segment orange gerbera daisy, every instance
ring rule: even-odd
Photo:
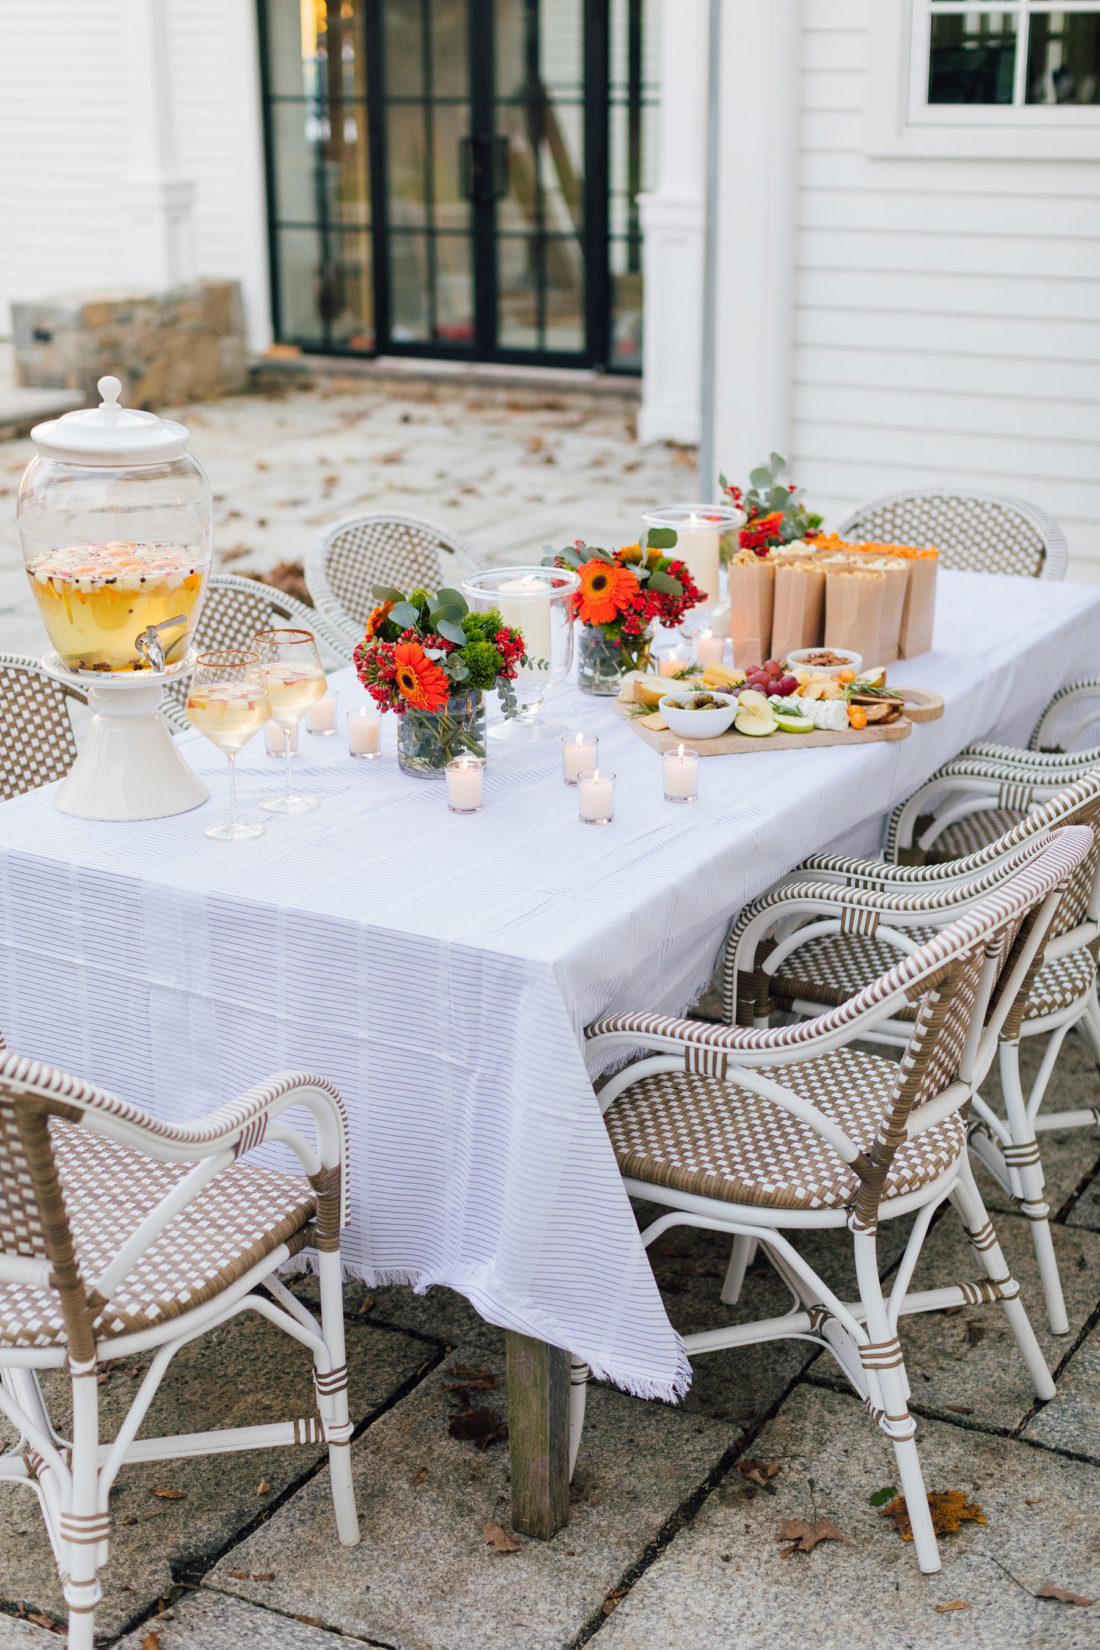
[[[638,580],[629,569],[594,558],[579,569],[581,585],[576,597],[578,614],[582,622],[595,625],[613,622],[638,591]]]
[[[366,622],[365,635],[365,640],[369,641],[373,638],[392,611],[394,605],[393,601],[387,601],[373,609]]]
[[[396,670],[395,686],[412,708],[435,712],[445,707],[450,693],[449,680],[444,670],[429,658],[419,642],[409,641],[395,644],[394,659]]]

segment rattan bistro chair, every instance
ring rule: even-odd
[[[1049,1399],[1055,1389],[972,1175],[966,1148],[966,1116],[1018,993],[1028,985],[1064,886],[1093,848],[1091,831],[1073,827],[1047,836],[1036,855],[978,903],[848,1000],[817,1018],[766,1030],[645,1014],[613,1015],[590,1026],[585,1044],[590,1067],[601,1068],[630,1050],[641,1055],[606,1081],[599,1098],[628,1194],[667,1208],[642,1235],[647,1246],[672,1225],[701,1227],[760,1241],[794,1297],[790,1311],[773,1319],[715,1329],[684,1337],[689,1354],[789,1337],[812,1340],[829,1350],[893,1444],[922,1571],[935,1571],[940,1563],[916,1446],[898,1323],[901,1314],[1000,1300],[1039,1398]],[[962,1219],[985,1278],[910,1293],[914,1269],[936,1208],[949,1197]],[[852,1234],[859,1300],[842,1302],[793,1242],[798,1233],[845,1228]],[[878,1224],[911,1212],[917,1215],[888,1295],[883,1296],[877,1253]],[[915,1014],[900,1062],[855,1048],[856,1041],[911,1009]]]
[[[1065,578],[1068,559],[1066,538],[1057,520],[1028,501],[1007,495],[932,487],[885,495],[862,505],[838,525],[841,538],[937,547],[942,567],[1055,579]]]
[[[0,654],[0,800],[7,800],[67,775],[76,757],[77,744],[68,708],[69,702],[85,704],[84,694],[49,677],[34,658],[11,654]]]
[[[305,557],[305,582],[317,609],[351,649],[362,641],[367,619],[376,602],[374,587],[381,584],[407,591],[418,586],[431,590],[457,583],[473,564],[473,548],[463,539],[427,519],[408,514],[374,511],[342,519],[321,534]]]
[[[979,802],[1005,832],[967,856],[921,867],[818,854],[739,915],[727,943],[723,975],[723,1009],[728,1020],[764,1025],[775,1008],[808,1016],[846,1000],[897,958],[979,897],[1054,827],[1078,824],[1100,833],[1100,773],[1086,771],[1068,786],[1062,778],[1026,786],[971,770],[977,765],[957,758],[898,811],[920,811],[936,799],[937,786],[967,785],[966,806]],[[1002,1119],[979,1094],[972,1105],[971,1146],[1029,1219],[1052,1332],[1066,1333],[1068,1324],[1051,1234],[1037,1130],[1094,1124],[1097,1112],[1038,1113],[1066,1033],[1076,1024],[1100,1054],[1100,1007],[1097,1003],[1095,957],[1100,931],[1100,835],[1062,895],[1040,967],[1003,1027],[998,1052],[1005,1111]],[[1020,1039],[1045,1034],[1051,1036],[1036,1082],[1025,1100],[1019,1070]],[[732,1259],[724,1298],[735,1300],[749,1255],[742,1244]],[[878,1032],[876,1040],[902,1044],[910,1027],[901,1023]],[[909,827],[895,815],[893,836],[908,839]],[[1024,805],[1008,816],[997,805],[1006,799]],[[982,816],[970,813],[963,825]]]
[[[111,1485],[125,1463],[298,1443],[327,1442],[337,1531],[346,1546],[360,1540],[352,1483],[339,1249],[346,1194],[345,1117],[339,1095],[323,1078],[283,1072],[189,1126],[172,1125],[59,1070],[4,1052],[0,1063],[0,1407],[20,1439],[0,1460],[0,1481],[25,1484],[38,1496],[69,1608],[69,1650],[93,1650],[94,1610],[101,1596],[97,1572],[107,1560]],[[136,1437],[171,1358],[184,1344],[244,1311],[256,1312],[309,1350],[313,1358],[318,1417],[159,1438]],[[97,1370],[101,1361],[156,1350],[114,1441],[100,1442]],[[274,1275],[284,1262],[307,1247],[316,1252],[321,1294],[320,1324]],[[60,1437],[47,1413],[37,1371],[65,1368],[72,1386],[72,1438]],[[237,1161],[266,1137],[288,1145],[306,1171],[301,1175],[262,1169]],[[314,1144],[283,1116],[292,1106],[309,1113]]]

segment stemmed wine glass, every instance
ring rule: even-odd
[[[260,655],[252,651],[220,650],[198,655],[185,709],[190,723],[226,754],[229,766],[230,815],[227,820],[205,827],[204,834],[216,840],[245,841],[265,832],[262,822],[248,822],[238,818],[234,759],[242,748],[264,725],[271,715],[271,706],[263,678]]]
[[[295,814],[311,810],[320,805],[316,796],[294,792],[291,756],[291,734],[297,723],[313,703],[322,698],[328,687],[313,633],[296,629],[274,629],[258,633],[252,643],[259,656],[262,674],[271,708],[270,717],[283,731],[286,784],[284,794],[264,800],[261,806],[268,811]]]

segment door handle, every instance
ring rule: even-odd
[[[483,134],[468,134],[459,140],[459,189],[463,198],[480,205],[490,205],[508,193],[508,139],[503,136],[491,136]]]
[[[476,168],[473,149],[475,139],[470,134],[460,138],[458,155],[459,163],[459,191],[462,197],[471,201],[475,200]]]
[[[497,134],[492,138],[492,200],[499,200],[507,197],[510,187],[510,143],[507,135]]]

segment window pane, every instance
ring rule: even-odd
[[[278,221],[306,223],[324,221],[366,226],[370,221],[370,188],[366,109],[364,104],[329,104],[319,112],[315,102],[274,103],[271,108],[271,125],[275,166],[275,210]]]
[[[420,96],[423,91],[423,43],[420,0],[386,0],[383,10],[384,24],[384,64],[386,91],[389,96]]]
[[[928,98],[930,104],[1012,104],[1016,41],[1016,17],[1003,11],[975,11],[934,15],[932,19]]]
[[[1033,13],[1030,22],[1027,86],[1028,104],[1065,104],[1076,105],[1100,103],[1100,12],[1081,13],[1056,12]]]
[[[277,233],[279,300],[279,337],[307,345],[324,343],[322,312],[328,301],[322,269],[321,237],[317,229],[281,229]]]

